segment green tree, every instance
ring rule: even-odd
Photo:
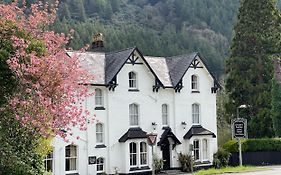
[[[0,22],[0,31],[1,35],[0,42],[0,110],[0,144],[1,142],[0,151],[0,174],[7,175],[13,174],[14,175],[20,175],[24,174],[29,175],[34,175],[43,174],[43,162],[42,155],[36,151],[41,145],[41,140],[39,135],[34,134],[34,131],[28,129],[23,127],[18,120],[16,120],[14,115],[12,111],[7,107],[7,103],[10,96],[16,91],[18,82],[16,81],[16,77],[10,69],[6,61],[14,54],[14,50],[11,41],[11,36],[20,36],[24,37],[24,33],[16,27],[10,22]]]
[[[280,30],[279,13],[277,9],[275,0],[262,0],[256,1],[246,0],[242,0],[238,15],[238,22],[234,28],[235,32],[231,49],[231,54],[226,64],[227,74],[226,89],[229,96],[229,100],[226,104],[226,108],[230,117],[236,117],[236,109],[241,105],[247,105],[247,109],[240,110],[240,115],[248,119],[249,137],[273,137],[273,130],[271,116],[271,81],[273,77],[271,54],[278,52],[277,46],[281,39],[280,36]]]

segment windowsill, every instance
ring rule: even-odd
[[[95,110],[105,110],[105,108],[101,106],[99,107],[95,107]]]
[[[66,175],[79,175],[78,171],[66,171],[66,173],[65,171]]]
[[[192,126],[198,126],[202,124],[199,123],[192,123]]]
[[[207,160],[203,161],[197,160],[194,162],[194,165],[199,165],[206,164],[210,164],[212,162],[208,161],[205,161]]]
[[[200,91],[198,90],[192,90],[191,93],[200,93]]]
[[[150,169],[149,166],[145,166],[145,165],[141,167],[132,167],[128,170],[131,171],[145,170],[149,170]]]
[[[94,147],[96,148],[106,148],[106,145],[102,144],[99,144]]]
[[[137,89],[128,89],[129,92],[139,92],[139,90]]]

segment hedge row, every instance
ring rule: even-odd
[[[248,152],[265,151],[281,151],[281,139],[277,138],[266,138],[264,139],[245,139],[241,140],[242,144],[242,151],[244,152]],[[232,153],[237,152],[238,152],[238,142],[235,140],[230,140],[223,145],[223,148]]]

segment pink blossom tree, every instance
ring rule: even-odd
[[[83,109],[83,103],[85,99],[89,94],[85,85],[91,78],[86,71],[79,66],[79,61],[77,57],[69,57],[64,49],[70,37],[47,30],[46,27],[54,21],[56,16],[56,9],[58,5],[58,1],[52,6],[40,2],[31,5],[31,9],[27,16],[25,12],[26,8],[24,0],[22,8],[18,6],[18,2],[15,1],[9,4],[0,4],[0,19],[1,23],[11,23],[19,31],[24,34],[19,35],[15,30],[10,38],[14,52],[7,60],[7,64],[15,76],[18,86],[16,91],[9,99],[9,106],[12,110],[17,120],[25,127],[30,128],[43,136],[47,138],[52,136],[59,135],[65,138],[68,130],[73,126],[78,126],[81,130],[86,130],[86,119],[89,113]],[[5,33],[1,32],[1,37],[4,37]]]

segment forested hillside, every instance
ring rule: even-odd
[[[135,46],[139,47],[144,55],[169,56],[198,51],[207,59],[209,65],[217,75],[222,74],[224,67],[224,60],[228,55],[231,40],[233,31],[233,26],[236,21],[236,15],[239,5],[239,0],[61,0],[58,13],[58,19],[52,27],[55,31],[60,32],[68,33],[71,28],[75,30],[74,36],[69,45],[69,47],[76,49],[80,48],[86,44],[90,44],[94,34],[103,32],[105,40],[105,51],[110,51]],[[44,0],[48,2],[54,0]]]

